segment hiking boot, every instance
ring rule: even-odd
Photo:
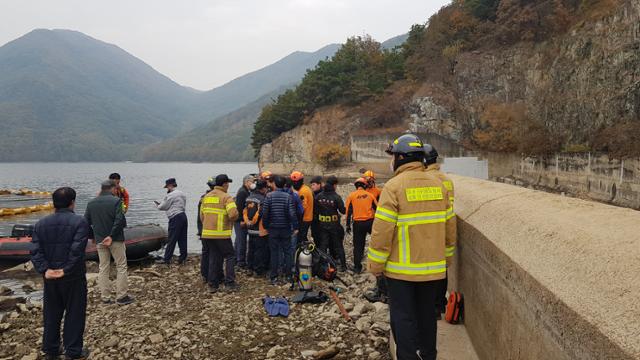
[[[113,303],[115,302],[111,299],[102,299],[102,304],[107,305],[115,304]]]
[[[170,264],[170,262],[168,262],[163,259],[156,259],[154,263],[158,265],[164,265],[169,266]]]
[[[209,285],[208,290],[210,294],[214,294],[218,292],[219,291],[219,287],[214,287],[216,286]]]
[[[235,283],[225,284],[225,291],[230,292],[234,292],[240,289],[238,284],[234,282]]]
[[[80,354],[78,355],[65,355],[65,359],[82,360],[89,358],[90,352],[87,348],[83,348]]]
[[[135,300],[131,296],[127,295],[115,301],[119,305],[127,305],[133,303]]]
[[[365,299],[372,303],[379,302],[387,303],[387,296],[383,294],[378,290],[380,289],[375,288],[375,289],[368,291],[363,295]]]

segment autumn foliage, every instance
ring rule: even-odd
[[[557,151],[558,142],[554,141],[548,130],[543,124],[536,121],[527,116],[525,104],[521,103],[501,104],[492,103],[487,105],[480,119],[480,126],[473,133],[473,141],[480,148],[488,151],[527,154],[543,154]]]
[[[315,158],[319,163],[327,168],[333,168],[337,167],[341,165],[345,162],[349,160],[350,152],[350,147],[337,144],[323,144],[317,146],[313,154]]]

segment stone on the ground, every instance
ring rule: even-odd
[[[0,286],[0,296],[6,296],[11,295],[13,294],[13,290],[8,287],[1,285]]]
[[[14,309],[18,303],[25,303],[25,300],[26,301],[24,297],[16,297],[0,296],[0,311],[9,311]]]
[[[118,345],[120,340],[118,336],[116,335],[112,335],[103,345],[103,347],[114,347]]]
[[[334,345],[330,346],[317,352],[316,353],[313,358],[314,360],[329,359],[330,359],[336,356],[340,351],[341,350]]]
[[[157,344],[163,341],[164,339],[162,335],[158,333],[154,334],[148,336],[149,339],[152,344]]]

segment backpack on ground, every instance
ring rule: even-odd
[[[464,300],[463,296],[460,292],[454,291],[450,293],[447,305],[446,307],[445,318],[446,321],[452,324],[458,324],[462,322],[464,317]]]

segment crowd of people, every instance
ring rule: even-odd
[[[375,174],[368,170],[352,183],[355,188],[344,201],[336,191],[338,180],[335,176],[315,177],[306,186],[304,175],[299,170],[285,176],[265,171],[258,175],[246,175],[235,197],[229,194],[230,179],[225,173],[209,179],[206,192],[200,197],[197,216],[198,235],[202,241],[201,274],[211,293],[236,290],[239,286],[235,275],[236,267],[252,276],[266,277],[274,286],[292,282],[296,247],[310,242],[333,258],[341,271],[362,272],[367,235],[372,234],[367,253],[367,270],[377,277],[376,300],[389,300],[392,331],[396,342],[398,359],[436,359],[436,319],[444,311],[447,265],[455,250],[456,234],[455,215],[453,211],[453,183],[439,170],[437,151],[414,135],[406,134],[395,140],[388,149],[394,174],[381,191],[377,186]],[[82,342],[87,298],[84,253],[88,238],[96,239],[100,263],[99,286],[103,303],[125,305],[135,301],[127,292],[127,262],[124,242],[125,214],[129,207],[129,194],[120,184],[120,175],[114,173],[102,184],[100,194],[88,203],[84,217],[74,215],[75,190],[61,187],[52,194],[56,213],[39,221],[34,230],[32,260],[36,270],[44,276],[44,331],[42,348],[48,359],[60,356],[60,323],[64,313],[64,347],[66,358],[81,359],[89,355]],[[168,239],[163,258],[157,263],[171,265],[176,244],[180,251],[177,264],[184,264],[187,256],[187,236],[186,195],[179,190],[176,178],[165,181],[167,193],[162,202],[156,202],[157,209],[165,211],[169,220]],[[353,257],[351,265],[347,264],[344,246],[345,233],[353,233]],[[114,300],[109,280],[111,257],[116,264],[117,274]]]

